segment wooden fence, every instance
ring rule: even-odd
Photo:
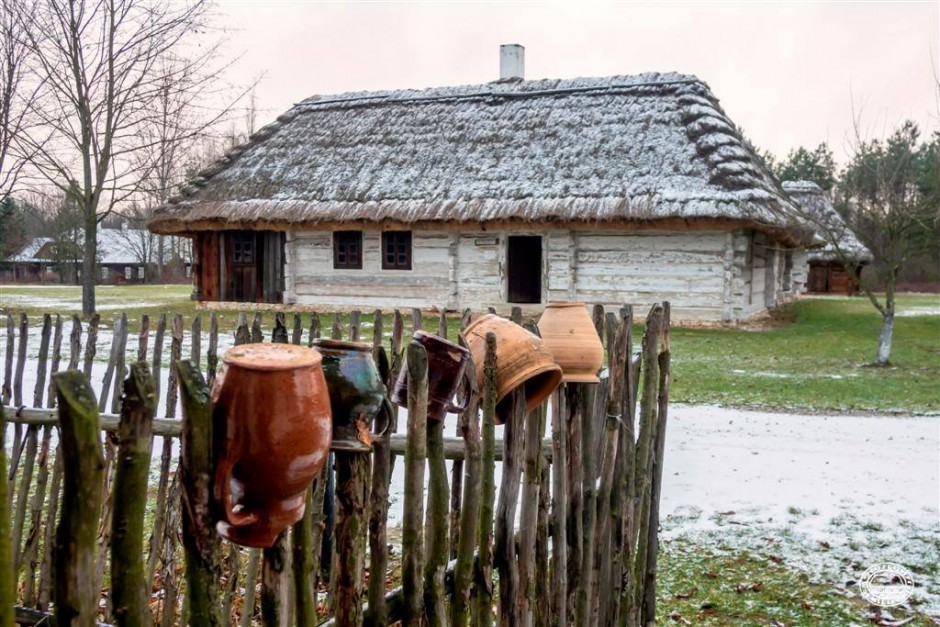
[[[444,436],[444,423],[426,419],[427,362],[423,347],[406,342],[405,316],[374,313],[372,340],[380,373],[391,383],[403,366],[409,369],[407,430],[377,443],[371,455],[339,452],[308,490],[305,517],[266,550],[245,549],[219,540],[211,524],[211,410],[207,393],[218,367],[218,324],[214,313],[209,316],[208,344],[203,355],[201,317],[193,318],[187,360],[183,360],[184,330],[181,316],[140,321],[135,362],[127,366],[127,316],[115,316],[109,356],[97,400],[87,381],[97,352],[98,315],[85,324],[73,316],[67,336],[61,316],[43,316],[31,408],[24,398],[23,382],[30,330],[26,316],[7,315],[3,387],[5,447],[0,447],[0,464],[9,466],[8,481],[0,481],[0,536],[13,542],[0,542],[0,625],[41,624],[53,618],[61,624],[251,625],[385,625],[400,621],[407,625],[648,625],[655,617],[657,530],[669,385],[669,305],[651,308],[642,341],[634,354],[632,306],[611,313],[595,306],[592,317],[606,348],[610,374],[597,385],[564,384],[547,403],[526,414],[524,392],[515,392],[502,440],[495,439],[495,337],[488,337],[483,389],[478,391],[472,371],[462,384],[470,402],[459,418],[456,436]],[[311,344],[322,332],[318,314],[294,315],[289,327],[284,313],[276,313],[270,340]],[[389,488],[396,456],[403,456],[404,490],[400,549],[389,549]],[[333,316],[330,338],[362,341],[361,313],[351,313],[347,329],[340,313]],[[258,312],[251,323],[241,314],[234,343],[262,342],[262,316]],[[158,437],[162,446],[155,481],[151,481],[151,448]],[[390,351],[383,346],[383,327],[391,321]],[[422,328],[421,311],[411,313],[411,330]],[[447,336],[447,317],[437,319],[437,334]],[[154,418],[161,393],[165,400],[164,418]],[[174,459],[174,440],[182,437],[180,460]]]

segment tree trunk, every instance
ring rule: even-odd
[[[888,299],[888,303],[882,315],[882,325],[878,343],[877,354],[873,366],[881,367],[891,365],[889,361],[892,343],[894,327],[895,306],[892,294]]]
[[[95,294],[95,287],[97,276],[96,272],[97,240],[97,225],[96,218],[93,214],[90,219],[86,221],[85,230],[85,244],[83,248],[83,257],[81,283],[82,287],[82,313],[86,318],[94,313],[96,309]]]

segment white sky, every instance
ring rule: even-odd
[[[781,157],[793,147],[828,141],[841,162],[850,146],[854,114],[859,112],[866,137],[882,136],[904,118],[915,119],[923,130],[940,128],[936,77],[940,72],[940,2],[587,2],[315,2],[311,0],[218,0],[219,24],[229,32],[228,52],[243,54],[229,78],[244,84],[264,74],[256,93],[260,124],[267,123],[298,101],[312,95],[352,91],[484,83],[498,78],[498,49],[500,43],[518,43],[526,46],[526,78],[558,78],[671,71],[694,74],[708,83],[732,119],[760,146]]]

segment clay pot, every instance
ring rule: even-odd
[[[597,373],[603,365],[604,349],[586,305],[578,302],[555,302],[547,305],[538,323],[538,328],[542,339],[549,347],[557,364],[563,369],[563,382],[588,383],[599,383]]]
[[[486,333],[493,332],[497,339],[497,424],[503,424],[510,410],[507,395],[520,386],[525,386],[526,408],[528,412],[538,406],[557,388],[562,378],[562,369],[555,363],[550,349],[540,338],[513,322],[493,314],[485,314],[468,325],[463,334],[476,368],[478,386],[482,393],[483,386]]]
[[[214,498],[219,514],[217,529],[222,536],[238,544],[260,548],[272,546],[278,535],[303,516],[306,490],[327,460],[331,435],[330,405],[319,353],[305,347],[283,344],[246,344],[228,350],[223,357],[223,366],[212,388],[214,428],[219,442],[214,481]]]
[[[323,369],[328,388],[333,420],[333,437],[331,448],[335,450],[367,453],[371,451],[373,440],[381,438],[382,434],[370,433],[369,426],[381,408],[386,394],[386,389],[380,377],[371,354],[371,346],[364,343],[324,339],[316,339],[313,345],[323,356]]]
[[[456,392],[471,354],[466,348],[420,330],[413,334],[412,341],[420,344],[426,349],[428,360],[428,401],[427,418],[437,420],[443,420],[447,413],[457,413],[466,409],[466,401],[461,405],[456,405],[451,402]],[[407,366],[401,368],[391,399],[397,405],[407,408],[407,389],[408,385]]]

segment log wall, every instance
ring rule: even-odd
[[[791,298],[797,289],[784,290],[784,253],[771,238],[750,230],[637,233],[559,229],[551,231],[512,231],[512,235],[543,235],[542,302],[575,300],[608,306],[630,301],[644,307],[665,299],[673,303],[673,319],[736,322]],[[414,231],[411,271],[381,269],[381,231],[363,231],[363,267],[359,269],[334,269],[331,231],[312,231],[288,233],[286,250],[286,303],[311,306],[372,307],[419,307],[430,303],[440,307],[480,311],[493,304],[508,310],[506,249],[509,232],[451,231]],[[803,281],[791,281],[791,285],[802,286]]]

